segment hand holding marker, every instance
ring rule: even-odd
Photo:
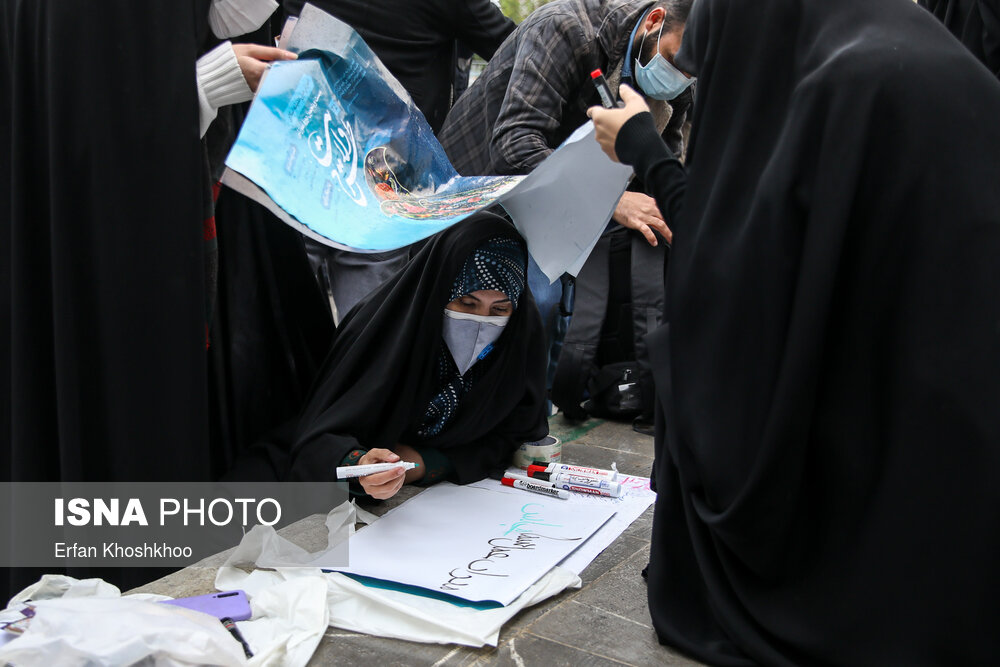
[[[365,476],[379,473],[402,467],[403,471],[415,468],[420,464],[409,462],[398,461],[400,462],[393,462],[348,466],[336,467],[336,477],[341,480]]]

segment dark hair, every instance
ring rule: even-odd
[[[664,23],[665,21],[664,30],[668,32],[672,31],[675,27],[686,23],[694,0],[658,0],[652,7],[665,9]]]

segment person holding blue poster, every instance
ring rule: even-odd
[[[439,131],[454,100],[455,47],[457,40],[485,59],[489,59],[515,26],[490,0],[396,0],[373,3],[368,0],[314,0],[311,4],[350,25],[361,37],[408,93],[434,133]],[[403,266],[416,252],[410,248],[361,254],[328,247],[307,238],[306,246],[317,277],[333,298],[339,320],[359,301]],[[305,0],[284,0],[283,6],[290,15],[297,16],[302,12]]]

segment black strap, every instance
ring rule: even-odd
[[[668,246],[662,242],[656,247],[651,247],[642,235],[632,233],[632,259],[631,277],[633,328],[635,351],[644,414],[649,415],[653,413],[655,389],[653,383],[646,336],[656,330],[662,323],[662,315],[665,311],[664,271],[669,252]]]
[[[587,415],[580,405],[594,363],[602,324],[606,314],[608,300],[610,240],[607,236],[601,236],[575,281],[575,300],[572,319],[564,340],[553,379],[551,397],[553,402],[569,419],[584,419]]]

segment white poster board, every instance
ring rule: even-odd
[[[476,602],[497,602],[506,606],[592,535],[615,513],[614,507],[594,508],[586,512],[567,501],[525,491],[514,494],[442,482],[407,501],[373,524],[360,530],[349,541],[349,567],[332,567],[328,569],[414,586]]]
[[[611,508],[617,513],[597,531],[579,548],[575,550],[563,561],[558,565],[580,575],[592,561],[620,535],[655,501],[656,493],[651,490],[649,478],[620,474],[616,481],[623,486],[623,495],[617,498],[578,493],[572,493],[567,502],[577,506],[580,513],[587,513],[596,508]],[[504,486],[494,479],[486,479],[472,483],[473,487],[487,489],[502,493],[516,493],[520,491]],[[514,474],[525,475],[523,470],[511,467],[508,472]]]

